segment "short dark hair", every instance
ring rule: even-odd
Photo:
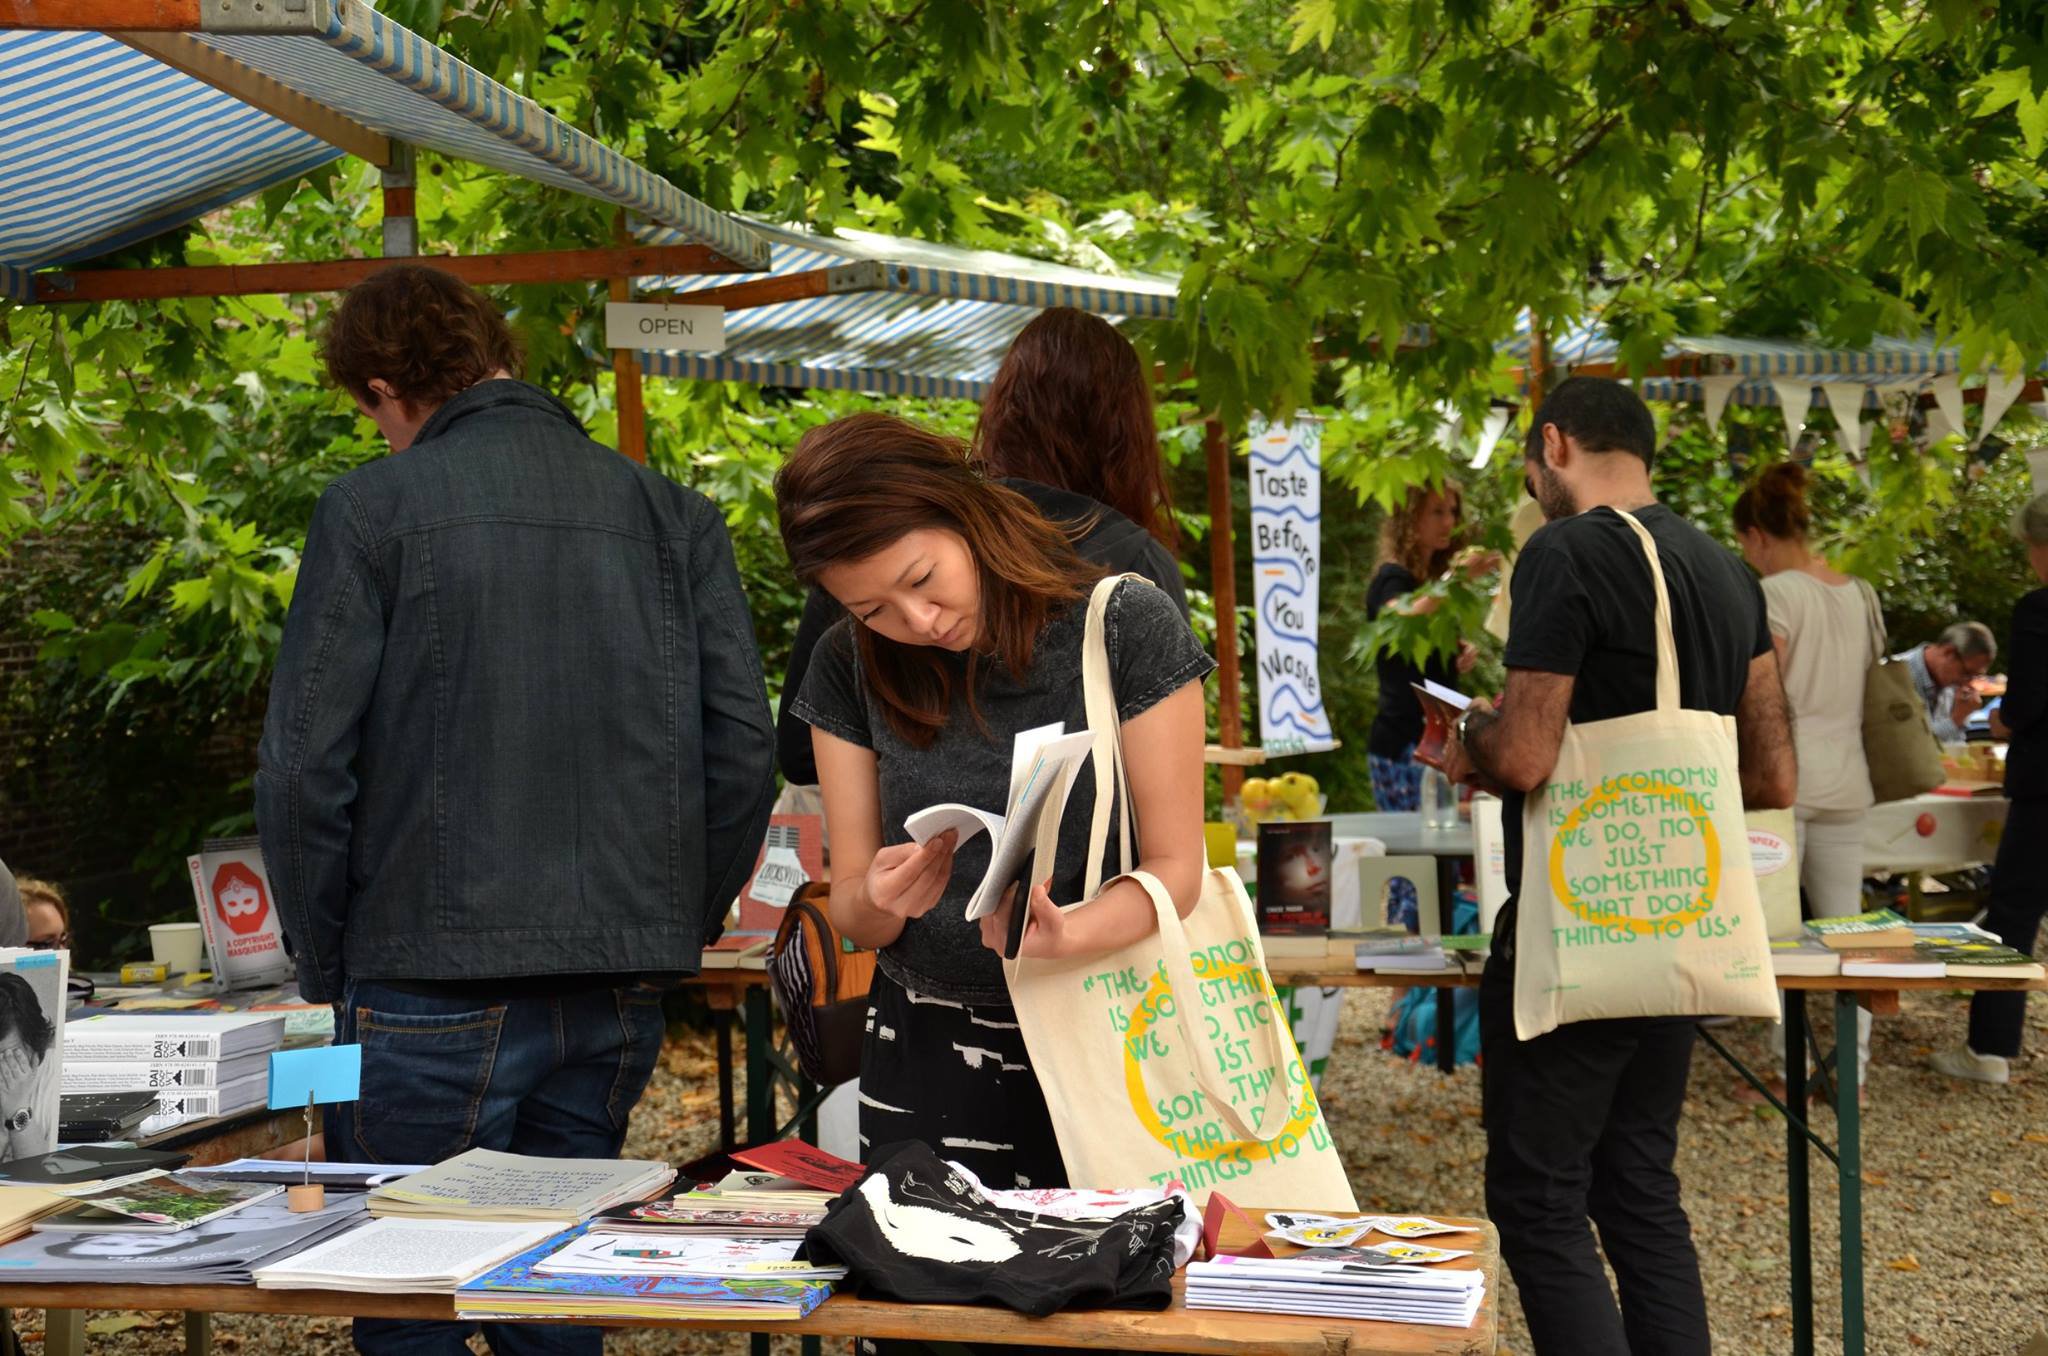
[[[0,973],[0,1038],[17,1033],[26,1047],[40,1060],[48,1055],[55,1042],[55,1026],[44,1013],[42,1005],[30,982],[18,973]]]
[[[1653,466],[1656,442],[1655,420],[1641,398],[1625,384],[1607,378],[1571,377],[1559,384],[1543,401],[1531,423],[1525,442],[1525,459],[1540,459],[1543,451],[1542,429],[1548,424],[1556,425],[1561,435],[1572,438],[1583,450],[1594,453],[1629,453],[1641,459],[1646,466]]]
[[[322,351],[330,378],[372,408],[380,402],[368,383],[377,378],[389,383],[400,401],[431,409],[502,369],[517,377],[523,368],[519,344],[497,308],[483,295],[446,272],[419,264],[401,264],[383,269],[348,290],[326,325]]]

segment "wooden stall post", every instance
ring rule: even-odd
[[[612,352],[615,381],[619,451],[643,465],[647,460],[647,448],[642,368],[636,350],[615,348]],[[608,281],[609,300],[616,302],[627,302],[631,297],[630,278],[617,275]],[[634,243],[625,223],[624,213],[620,213],[614,222],[614,237],[617,244],[627,246]]]
[[[419,236],[415,207],[416,185],[416,168],[413,148],[401,143],[392,143],[389,163],[380,172],[383,211],[382,230],[382,254],[388,258],[409,258],[419,254]]]
[[[1213,416],[1205,421],[1204,432],[1210,517],[1210,541],[1213,597],[1216,615],[1216,655],[1219,671],[1218,694],[1218,739],[1224,749],[1243,748],[1240,660],[1237,647],[1234,527],[1231,486],[1230,442],[1222,422]],[[1243,766],[1225,761],[1221,766],[1222,790],[1226,806],[1238,800],[1244,778]]]

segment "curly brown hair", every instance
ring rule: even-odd
[[[323,337],[323,356],[331,379],[371,408],[380,400],[369,384],[374,379],[388,383],[399,400],[407,405],[431,410],[501,369],[517,377],[523,368],[519,343],[495,306],[482,294],[445,272],[420,264],[397,264],[378,272],[348,290],[328,322]]]
[[[1445,480],[1439,490],[1423,485],[1412,487],[1402,504],[1387,515],[1381,527],[1379,547],[1379,562],[1398,564],[1419,582],[1425,583],[1443,573],[1463,545],[1463,532],[1454,532],[1450,545],[1432,554],[1421,545],[1416,534],[1417,519],[1432,494],[1441,494],[1448,498],[1453,516],[1462,524],[1462,487],[1457,481]]]

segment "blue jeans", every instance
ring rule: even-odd
[[[325,1108],[327,1153],[334,1160],[432,1164],[475,1146],[542,1157],[611,1158],[620,1152],[632,1110],[646,1087],[665,1037],[660,988],[644,985],[596,989],[554,997],[489,1001],[467,996],[426,996],[371,981],[350,980],[337,1019],[336,1042],[363,1046],[359,1101]],[[356,1318],[354,1344],[366,1356],[467,1356],[467,1339],[480,1325]],[[601,1328],[558,1324],[497,1323],[481,1325],[495,1356],[601,1356]]]

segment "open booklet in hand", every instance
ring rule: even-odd
[[[921,845],[950,829],[959,832],[956,847],[984,831],[990,836],[990,864],[968,904],[965,915],[971,922],[996,912],[1009,885],[1027,880],[1040,827],[1048,814],[1056,821],[1063,813],[1075,770],[1089,754],[1094,736],[1089,730],[1066,735],[1063,722],[1019,733],[1015,738],[1008,803],[1002,816],[958,802],[934,805],[906,817],[905,830]]]
[[[1425,678],[1423,682],[1410,684],[1424,715],[1424,728],[1413,755],[1416,761],[1441,770],[1446,746],[1453,724],[1471,704],[1471,698]]]

